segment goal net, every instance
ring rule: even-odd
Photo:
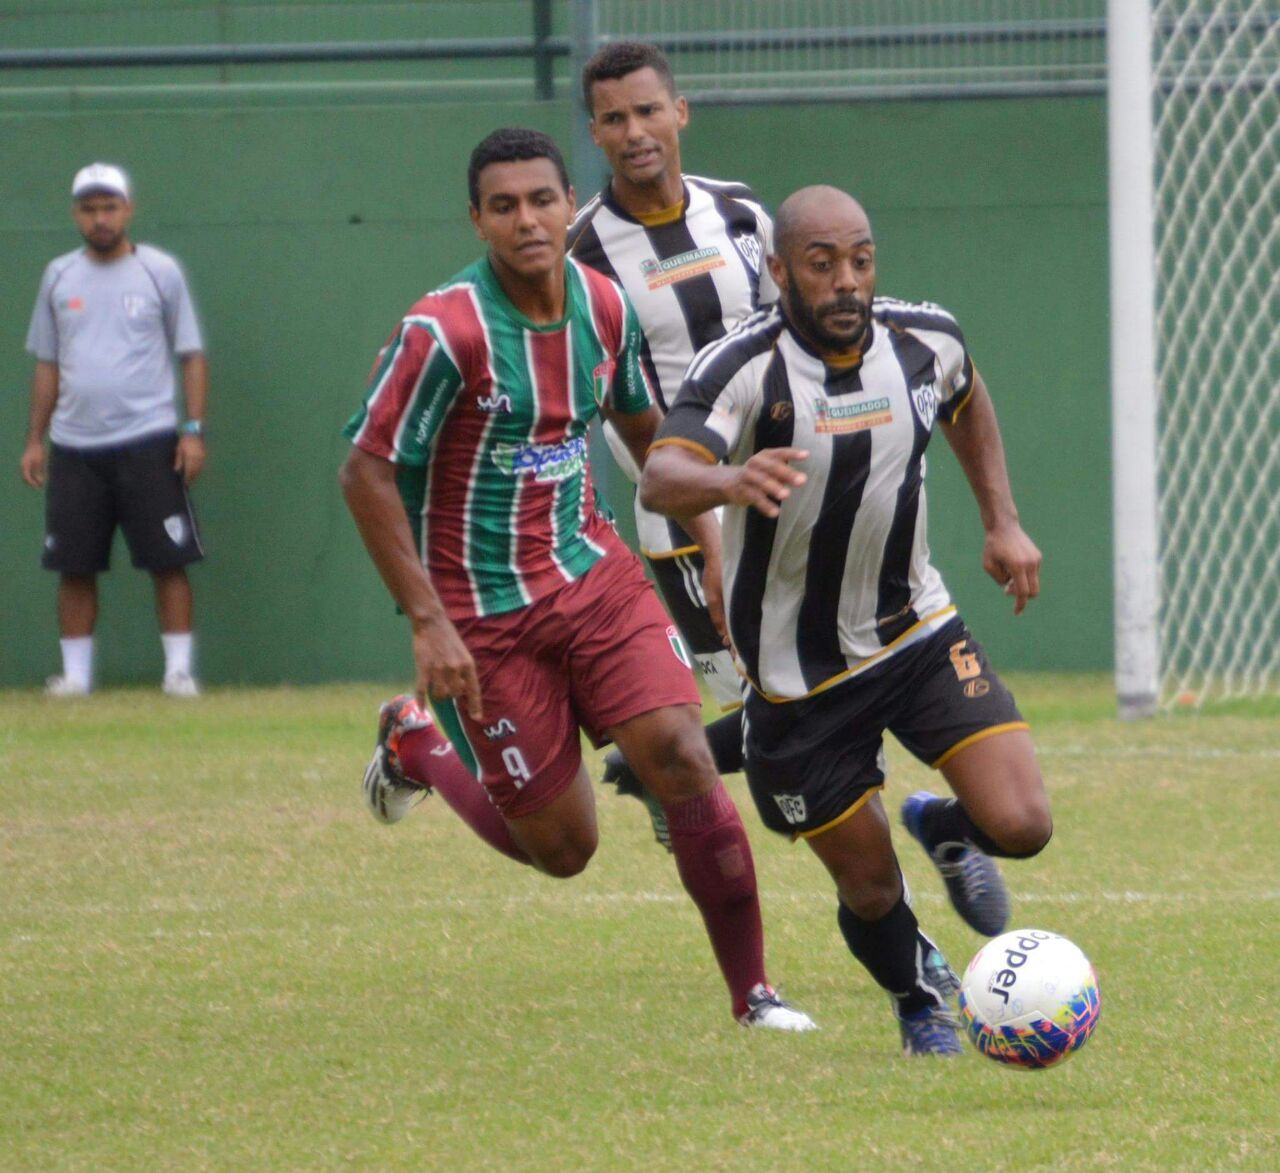
[[[1157,475],[1159,568],[1158,699],[1163,706],[1280,692],[1280,5],[1274,0],[1155,0],[1152,7]]]

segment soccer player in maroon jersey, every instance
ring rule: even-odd
[[[699,697],[682,644],[634,555],[625,547],[597,501],[586,453],[586,426],[598,412],[608,418],[641,464],[660,418],[639,360],[640,332],[633,309],[613,281],[565,257],[565,241],[575,201],[560,152],[539,132],[507,128],[490,134],[473,152],[468,175],[471,219],[488,254],[411,308],[379,357],[364,404],[346,428],[354,444],[340,475],[344,496],[375,565],[411,625],[418,690],[384,705],[364,793],[376,815],[393,822],[428,788],[436,790],[491,847],[555,877],[582,872],[598,845],[594,793],[580,754],[579,728],[598,742],[614,740],[667,812],[680,878],[700,911],[731,995],[733,1012],[744,1026],[812,1030],[812,1020],[779,999],[766,979],[759,905],[751,852],[739,815],[715,770],[701,726]],[[475,773],[453,752],[423,707],[430,696]]]

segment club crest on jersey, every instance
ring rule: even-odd
[[[597,404],[603,404],[613,383],[617,364],[615,360],[607,359],[594,368],[592,374],[592,385],[594,398]]]
[[[708,246],[683,253],[660,261],[651,258],[641,261],[639,268],[649,290],[656,290],[725,266],[727,262],[716,246]]]
[[[910,394],[917,416],[925,429],[931,429],[937,413],[938,403],[937,382],[930,383],[911,389]]]
[[[825,400],[817,401],[815,413],[815,430],[820,433],[839,434],[862,431],[892,422],[893,418],[888,397],[881,397],[870,400],[846,404],[833,404]]]
[[[478,396],[476,402],[478,410],[487,413],[501,413],[508,414],[512,412],[512,403],[509,395],[505,393],[492,393],[487,396]]]
[[[587,449],[585,437],[579,436],[557,443],[534,443],[519,445],[497,444],[491,455],[492,462],[507,475],[520,477],[531,476],[538,483],[563,481],[579,473],[587,466]]]
[[[761,248],[759,239],[753,234],[734,235],[732,239],[735,246],[752,272],[758,274],[761,267]]]
[[[131,319],[136,319],[142,316],[148,304],[148,299],[145,295],[136,293],[126,293],[121,295],[121,303],[127,317]]]

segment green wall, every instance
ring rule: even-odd
[[[208,334],[211,367],[210,464],[195,493],[209,557],[195,572],[202,673],[210,683],[400,677],[408,671],[407,641],[340,502],[334,474],[346,448],[338,430],[358,401],[374,353],[406,305],[471,259],[478,246],[465,216],[465,160],[472,145],[497,124],[537,125],[567,144],[573,113],[567,104],[396,101],[221,105],[179,92],[147,99],[135,92],[114,102],[55,94],[0,105],[0,290],[0,436],[5,437],[8,488],[0,497],[0,549],[5,601],[0,611],[0,685],[33,686],[57,666],[53,576],[37,569],[43,501],[17,478],[31,364],[22,343],[43,264],[79,243],[69,217],[68,183],[75,168],[96,157],[121,161],[135,176],[138,207],[134,235],[177,253],[188,269]],[[956,312],[998,405],[1023,522],[1045,551],[1045,596],[1018,621],[980,568],[981,533],[969,494],[941,440],[930,461],[931,523],[935,556],[972,625],[1003,667],[1071,669],[1104,668],[1111,656],[1104,108],[1099,100],[1079,99],[696,110],[684,144],[688,171],[747,180],[773,206],[793,188],[818,180],[848,187],[867,204],[879,242],[882,292],[939,301]],[[102,684],[153,679],[161,666],[148,585],[117,543],[114,572],[104,577],[98,678]]]

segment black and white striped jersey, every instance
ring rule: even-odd
[[[641,356],[664,412],[675,396],[695,353],[723,336],[763,304],[771,304],[779,296],[764,259],[772,250],[772,220],[748,187],[742,184],[683,174],[684,197],[680,214],[661,224],[645,224],[615,203],[608,186],[581,209],[570,231],[569,247],[573,257],[619,281],[635,307],[645,336]],[[649,559],[671,559],[698,549],[679,524],[644,509],[636,498],[634,506],[640,549]],[[605,423],[604,434],[618,464],[632,481],[639,481],[639,469],[616,433]]]
[[[772,220],[747,186],[684,174],[683,213],[665,224],[647,225],[618,207],[607,188],[584,206],[575,219],[568,240],[573,257],[619,281],[635,307],[648,345],[647,361],[664,411],[673,399],[696,352],[718,339],[762,305],[774,302],[778,295],[764,261],[772,247]]]
[[[955,318],[936,305],[875,298],[869,345],[858,363],[842,368],[829,366],[796,335],[777,308],[757,314],[698,355],[654,443],[689,446],[710,460],[741,464],[763,448],[796,447],[810,452],[800,467],[809,478],[783,501],[779,518],[768,519],[754,509],[728,506],[724,510],[725,595],[729,626],[740,660],[757,691],[774,702],[799,698],[861,673],[940,627],[955,612],[948,591],[928,555],[924,454],[937,416],[950,422],[972,394],[973,367]]]

